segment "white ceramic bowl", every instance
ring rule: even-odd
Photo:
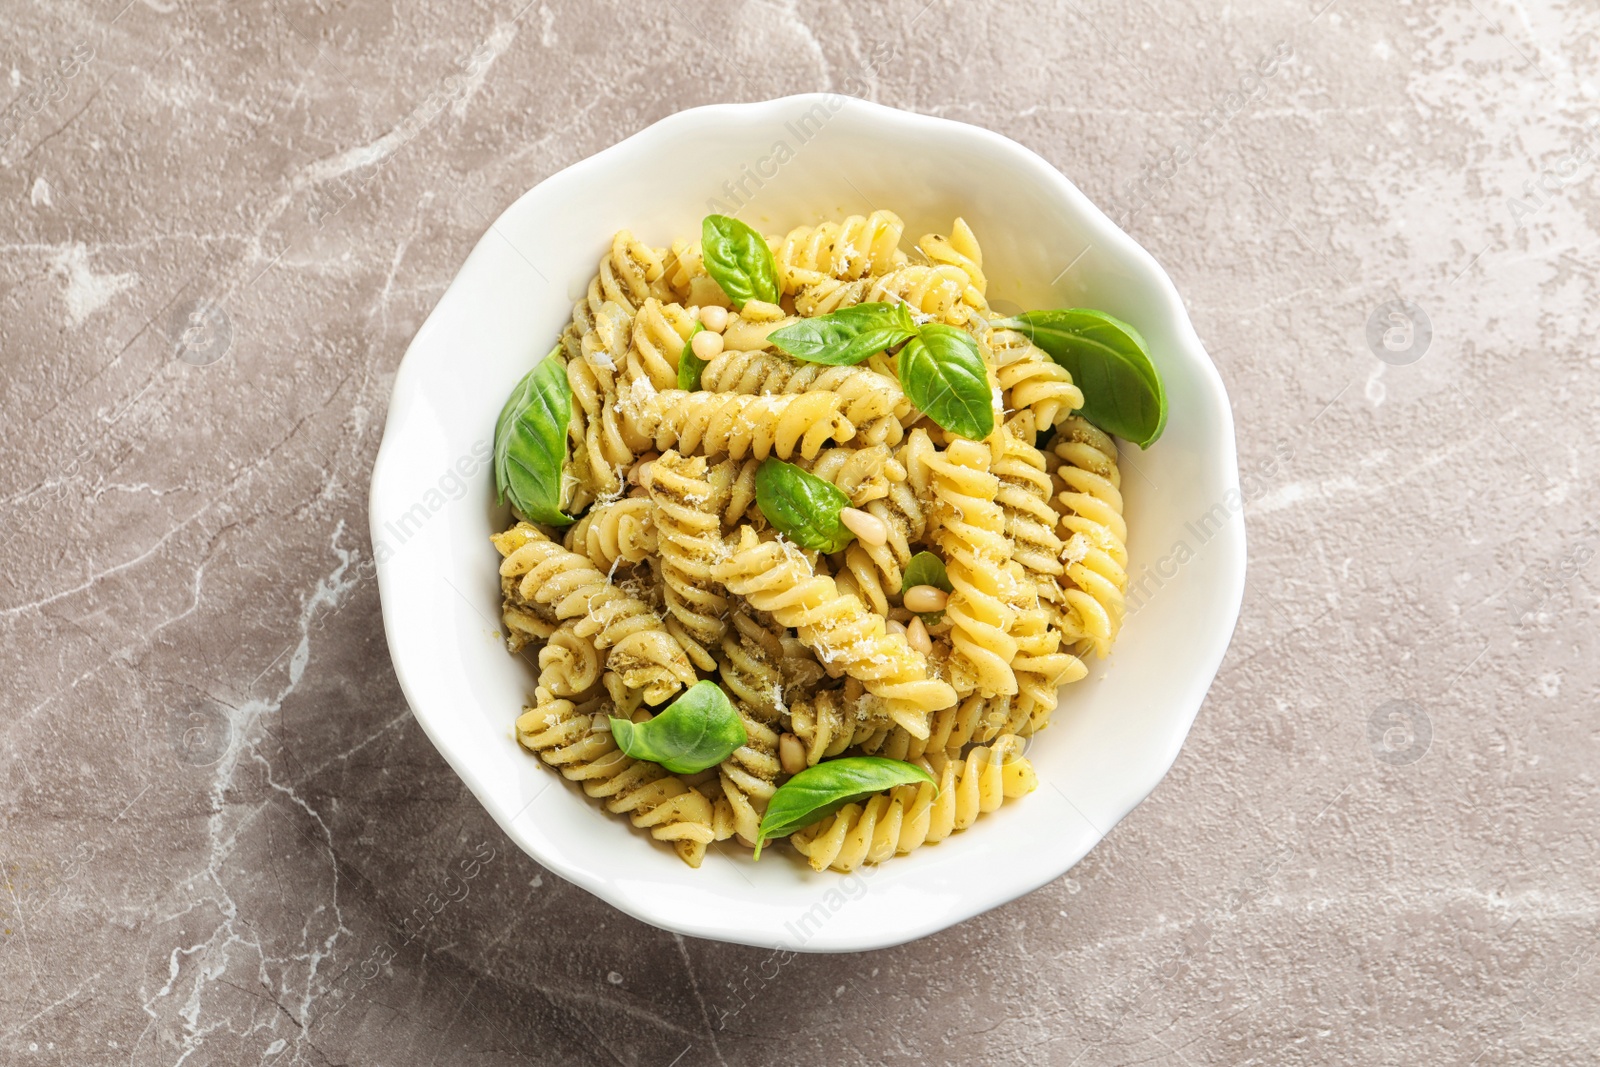
[[[645,922],[693,936],[801,951],[852,951],[888,946],[929,934],[1020,896],[1063,874],[1154,788],[1175,758],[1230,640],[1243,593],[1245,554],[1232,419],[1225,390],[1164,270],[1059,173],[1030,150],[985,129],[836,96],[807,95],[754,104],[708,106],[679,113],[548,179],[521,197],[490,227],[414,340],[400,365],[371,487],[370,516],[386,631],[398,679],[423,729],[507,834],[544,866]],[[1092,663],[1090,678],[1068,688],[1052,725],[1030,745],[1042,786],[942,843],[850,876],[813,872],[781,845],[756,864],[739,848],[715,846],[698,871],[600,807],[516,745],[511,726],[533,687],[530,665],[506,654],[499,635],[497,560],[488,536],[508,523],[508,511],[495,505],[487,460],[495,417],[513,385],[553,344],[619,227],[657,246],[695,234],[708,211],[732,212],[767,233],[882,207],[904,217],[908,243],[963,216],[981,240],[991,296],[999,307],[1098,307],[1134,324],[1146,336],[1170,397],[1166,435],[1146,453],[1124,445],[1133,606],[1110,659]]]

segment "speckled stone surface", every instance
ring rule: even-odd
[[[0,9],[0,352],[5,464],[0,469],[0,782],[0,1063],[21,1065],[446,1064],[1591,1064],[1600,1056],[1597,540],[1600,206],[1600,9],[1578,2],[1296,0],[1243,4],[697,3],[45,0]],[[398,691],[381,632],[364,501],[393,373],[407,343],[489,221],[529,185],[682,107],[827,88],[995,128],[1040,152],[1121,219],[1175,278],[1235,402],[1252,561],[1235,644],[1167,780],[1068,876],[992,913],[906,947],[858,956],[796,957],[678,938],[638,924],[542,870],[509,845],[421,733]]]

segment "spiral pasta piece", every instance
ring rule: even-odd
[[[995,367],[995,376],[1003,391],[1007,408],[1017,410],[1028,409],[1033,414],[1035,426],[1042,429],[1055,425],[1083,405],[1083,396],[1067,371],[1031,342],[1025,334],[1011,328],[991,327],[980,331],[980,337]]]
[[[1003,735],[988,746],[976,746],[962,759],[947,759],[939,755],[921,762],[939,782],[907,784],[844,807],[838,812],[791,835],[790,842],[818,870],[852,871],[864,863],[880,863],[896,855],[908,853],[926,844],[936,844],[953,833],[968,828],[980,815],[996,811],[1006,799],[1020,797],[1038,787],[1032,764],[1022,754],[1022,743],[1013,735]]]
[[[545,605],[526,602],[520,596],[520,574],[501,573],[502,621],[505,626],[508,651],[516,653],[529,644],[543,641],[551,637],[560,624],[553,610]],[[502,557],[511,555],[539,532],[531,524],[519,523],[510,529],[491,536],[491,540]]]
[[[775,352],[728,350],[710,361],[702,371],[702,388],[715,392],[761,395],[797,394],[821,391],[835,393],[840,397],[844,416],[857,426],[888,416],[904,416],[911,408],[897,380],[862,366],[832,366],[801,362]]]
[[[641,304],[634,318],[629,347],[625,359],[624,380],[630,385],[642,378],[647,379],[656,391],[675,388],[678,384],[678,363],[684,347],[693,333],[697,322],[689,311],[675,302],[665,302],[650,296]]]
[[[795,317],[784,315],[776,317],[763,313],[765,309],[751,302],[742,313],[732,313],[723,332],[725,351],[756,351],[771,347],[770,334],[797,321]]]
[[[557,697],[572,698],[590,691],[599,683],[602,664],[601,655],[592,638],[577,635],[575,620],[567,620],[557,628],[539,653],[539,683]]]
[[[529,644],[548,639],[554,632],[558,624],[551,618],[518,601],[508,592],[504,592],[502,598],[502,622],[506,629],[506,640],[508,651],[518,653]]]
[[[946,608],[954,651],[952,662],[960,690],[991,696],[1016,694],[1017,681],[1010,665],[1018,646],[1008,632],[1016,613],[1001,598],[1009,592],[1006,569],[1011,547],[1005,535],[1003,511],[995,501],[1000,481],[990,472],[991,450],[981,443],[957,438],[942,452],[932,452],[926,461],[932,476],[932,489],[935,502],[935,528],[932,535],[941,548],[953,591]]]
[[[885,586],[883,573],[863,543],[854,540],[843,553],[842,567],[837,570],[834,577],[841,591],[855,596],[879,615],[888,616],[891,609],[888,597],[899,594],[899,589]]]
[[[855,596],[841,595],[833,579],[816,574],[810,562],[793,545],[760,541],[753,529],[745,526],[733,554],[713,571],[728,588],[759,610],[770,612],[779,624],[795,628],[801,641],[813,650],[825,668],[859,679],[867,691],[882,699],[891,718],[918,737],[926,736],[928,713],[953,704],[956,696],[949,684],[929,676],[926,660],[908,645],[903,636],[887,631],[883,618],[867,610]]]
[[[648,495],[661,556],[660,573],[670,616],[668,628],[699,668],[710,671],[717,665],[711,649],[718,647],[727,631],[728,604],[711,572],[721,550],[721,523],[716,513],[706,508],[713,495],[704,456],[686,457],[669,449],[651,464]]]
[[[663,281],[670,290],[674,300],[687,306],[702,304],[706,301],[692,299],[691,292],[694,281],[699,278],[714,285],[704,268],[702,251],[698,243],[679,238],[673,240],[667,255],[663,260]]]
[[[902,760],[914,760],[930,753],[955,753],[972,742],[986,742],[1028,720],[1014,713],[1010,697],[986,698],[973,694],[947,708],[932,713],[928,738],[917,738],[885,716],[880,702],[848,687],[844,690],[827,690],[794,704],[791,726],[804,745],[809,765],[842,754],[852,747],[864,753]]]
[[[808,698],[796,701],[791,709],[791,728],[803,744],[807,766],[839,755],[852,746],[893,731],[905,733],[904,728],[895,723],[883,701],[867,694],[858,680],[851,679],[843,689],[817,691]]]
[[[1026,570],[1041,599],[1051,601],[1061,600],[1058,579],[1064,569],[1061,559],[1063,544],[1056,532],[1059,516],[1051,505],[1052,481],[1043,453],[1033,445],[1035,426],[1031,412],[1023,411],[1001,425],[999,433],[1000,448],[991,469],[1000,482],[995,497],[1004,514],[1004,529],[1014,548],[1013,558]]]
[[[915,760],[929,753],[955,753],[971,742],[987,742],[1004,731],[1011,722],[1011,697],[986,698],[972,693],[956,704],[936,712],[930,718],[930,733],[926,739],[918,739],[893,724],[875,730],[857,731],[853,744],[865,753],[903,760]]]
[[[768,802],[777,787],[776,780],[782,770],[778,755],[779,732],[749,708],[736,703],[735,708],[746,731],[747,741],[719,765],[718,772],[723,797],[727,802],[732,818],[732,832],[753,844],[759,835],[759,824]]]
[[[621,498],[596,504],[577,522],[568,528],[563,540],[566,548],[584,555],[598,568],[610,574],[619,563],[639,564],[657,552],[657,532],[651,517],[651,506],[649,500],[637,498]]]
[[[706,506],[712,513],[720,516],[724,530],[734,527],[744,518],[756,499],[755,478],[762,461],[752,457],[741,460],[724,459],[710,465],[707,471],[707,480],[713,493]]]
[[[849,216],[841,222],[826,222],[814,227],[799,227],[790,231],[777,245],[774,255],[780,286],[786,294],[796,292],[799,288],[825,279],[852,280],[871,275],[880,275],[904,264],[907,258],[898,248],[904,229],[904,222],[891,211],[877,210],[866,216]]]
[[[652,296],[664,300],[672,300],[671,286],[663,279],[664,267],[661,253],[639,241],[626,228],[615,234],[610,252],[601,261],[596,280],[602,299],[614,302],[633,312]]]
[[[840,413],[841,399],[837,394],[821,392],[779,396],[753,396],[668,390],[643,398],[624,410],[624,415],[641,438],[651,440],[659,451],[674,447],[684,454],[726,454],[737,460],[751,454],[760,460],[772,455],[786,459],[797,453],[813,458],[827,441],[847,441],[855,435],[854,425]]]
[[[585,318],[589,324],[577,341],[575,355],[569,354],[566,370],[576,409],[583,425],[583,457],[587,473],[599,495],[611,494],[620,486],[620,469],[631,463],[635,453],[626,440],[618,409],[617,374],[626,356],[632,324],[632,314],[615,302],[606,301]],[[579,309],[588,307],[580,302]]]
[[[888,536],[885,545],[872,545],[856,542],[850,546],[861,550],[854,558],[847,554],[847,562],[854,572],[862,553],[878,568],[881,588],[898,592],[902,584],[903,569],[916,550],[912,547],[923,539],[929,528],[927,500],[932,498],[925,460],[935,449],[926,433],[913,433],[895,454],[897,469],[906,473],[904,479],[890,479],[885,496],[869,500],[860,506],[885,524]],[[920,479],[910,477],[914,467],[919,473]],[[869,584],[863,577],[863,587]]]
[[[1039,604],[1036,599],[1019,609],[1010,634],[1017,641],[1018,651],[1011,663],[1017,680],[1018,690],[1006,728],[1014,732],[1028,734],[1044,727],[1058,704],[1060,686],[1085,677],[1086,668],[1077,656],[1061,648],[1062,635],[1056,608],[1049,604]]]
[[[666,631],[664,621],[648,604],[612,584],[589,559],[553,543],[529,523],[519,523],[512,536],[499,535],[493,540],[503,555],[501,576],[518,578],[517,594],[524,603],[546,605],[561,620],[576,619],[575,633],[583,637],[593,637],[597,649],[607,650],[606,667],[619,675],[630,689],[641,690],[649,702],[657,705],[682,686],[692,685],[698,678],[678,641]]]
[[[876,210],[867,216],[849,216],[839,224],[830,250],[828,269],[834,277],[847,279],[885,273],[905,262],[905,257],[898,247],[905,225],[895,213],[884,210]]]
[[[936,234],[925,235],[916,246],[932,264],[957,267],[969,278],[968,291],[963,294],[964,301],[972,306],[987,310],[987,280],[982,268],[982,253],[974,233],[962,218],[956,217],[949,238]]]
[[[898,268],[888,273],[849,281],[824,278],[805,287],[795,298],[795,308],[801,315],[814,316],[826,314],[861,303],[906,303],[916,312],[956,324],[964,324],[969,316],[955,313],[969,284],[968,276],[959,268],[947,265],[933,266],[912,264]]]
[[[783,665],[785,650],[779,636],[763,626],[745,610],[739,608],[731,615],[731,624],[721,643],[718,661],[723,684],[735,698],[768,722],[785,713]]]
[[[518,743],[579,785],[589,797],[601,800],[609,812],[628,816],[634,827],[648,830],[655,839],[669,842],[690,867],[699,867],[707,845],[715,839],[711,802],[655,763],[633,759],[619,750],[612,736],[606,711],[589,712],[541,687],[536,690],[535,700],[515,722]]]
[[[889,495],[890,484],[906,481],[906,471],[888,445],[877,444],[858,448],[825,448],[812,459],[801,458],[796,465],[826,482],[831,482],[848,496],[852,505],[859,508],[874,500],[880,500]]]
[[[1116,446],[1109,436],[1081,418],[1071,417],[1062,424],[1054,452],[1063,461],[1056,474],[1068,487],[1056,498],[1062,507],[1061,530],[1065,534],[1063,592],[1070,615],[1062,627],[1098,656],[1105,657],[1120,625],[1125,611],[1127,551],[1120,472],[1116,460]]]

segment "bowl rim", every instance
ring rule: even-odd
[[[397,367],[368,494],[370,535],[377,546],[399,436],[425,393],[420,361],[410,357],[459,286],[467,286],[468,267],[481,256],[502,221],[548,183],[609,167],[614,159],[690,125],[760,120],[765,112],[817,104],[861,112],[867,119],[930,131],[954,125],[1050,186],[1093,238],[1137,264],[1163,305],[1152,309],[1167,318],[1180,341],[1178,358],[1192,360],[1219,421],[1217,453],[1206,461],[1219,472],[1225,491],[1239,492],[1236,434],[1228,393],[1217,369],[1195,331],[1174,283],[1154,257],[1119,227],[1062,172],[1031,149],[995,131],[957,120],[920,114],[836,93],[802,93],[755,102],[707,104],[668,115],[598,152],[550,174],[516,198],[488,226],[413,337]],[[1227,601],[1200,659],[1205,668],[1195,675],[1186,695],[1182,726],[1163,735],[1163,746],[1146,765],[1151,770],[1130,780],[1112,820],[1103,827],[1090,823],[1096,838],[1047,877],[1009,882],[964,894],[959,904],[937,920],[863,936],[830,939],[821,933],[798,946],[766,929],[722,927],[652,910],[640,895],[617,892],[600,872],[561,853],[538,852],[513,825],[522,812],[501,811],[469,761],[454,749],[419,701],[412,667],[396,651],[396,634],[401,628],[390,590],[399,577],[382,559],[374,560],[385,634],[395,674],[411,712],[439,752],[505,834],[540,865],[636,919],[677,934],[774,949],[825,953],[872,950],[902,944],[957,924],[1031,892],[1068,872],[1158,786],[1174,764],[1227,651],[1242,608],[1248,554],[1241,508],[1226,521],[1236,536],[1224,540],[1225,558],[1217,563],[1227,579]]]

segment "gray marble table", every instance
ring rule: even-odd
[[[0,120],[1,620],[5,736],[0,748],[0,1063],[21,1065],[448,1064],[1592,1064],[1599,1053],[1596,550],[1600,89],[1594,4],[1290,0],[1255,3],[691,3],[25,0],[0,10],[5,110]],[[1183,753],[1162,786],[1069,875],[982,918],[893,951],[787,960],[645,928],[545,872],[506,841],[427,741],[405,707],[387,657],[370,569],[364,493],[402,350],[490,219],[529,185],[684,106],[826,88],[993,128],[1039,151],[1121,218],[1173,275],[1235,402],[1251,550],[1249,585],[1235,641]]]

